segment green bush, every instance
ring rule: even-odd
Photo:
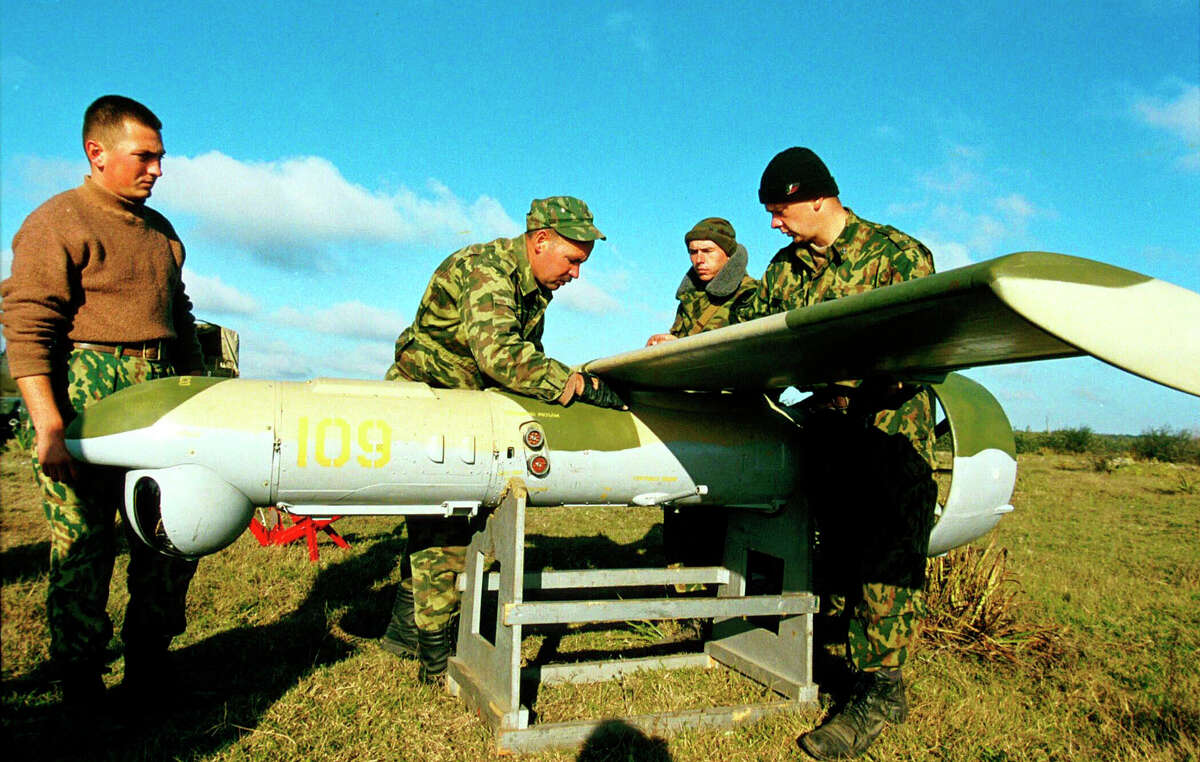
[[[1051,435],[1047,432],[1013,431],[1014,435],[1015,449],[1017,454],[1021,454],[1036,453],[1043,449],[1048,447],[1048,441]]]
[[[1023,454],[1044,452],[1086,454],[1107,457],[1130,452],[1135,437],[1129,435],[1097,434],[1085,425],[1081,427],[1044,432],[1024,431],[1014,431],[1015,449],[1018,454]]]
[[[1086,426],[1076,428],[1066,429],[1054,432],[1054,443],[1052,447],[1059,452],[1074,453],[1090,452],[1095,443],[1095,439],[1090,428]]]
[[[1132,441],[1131,448],[1136,457],[1146,460],[1156,460],[1164,462],[1187,462],[1200,464],[1200,440],[1185,430],[1173,431],[1167,427],[1148,429]]]

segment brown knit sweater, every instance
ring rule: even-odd
[[[180,373],[201,367],[191,307],[180,276],[186,252],[167,218],[146,206],[129,202],[99,186],[88,177],[80,187],[56,195],[30,214],[13,239],[11,277],[0,284],[4,328],[10,372],[14,378],[51,373],[55,352],[63,353],[64,340],[112,344],[176,338],[171,358]]]

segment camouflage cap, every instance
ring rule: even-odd
[[[586,203],[578,198],[567,196],[556,196],[533,200],[527,216],[527,231],[550,228],[567,238],[578,241],[592,241],[598,239],[607,239],[604,235],[593,223],[593,217]]]

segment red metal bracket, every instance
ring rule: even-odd
[[[301,538],[306,540],[310,561],[314,562],[318,561],[317,531],[325,532],[337,547],[349,548],[349,543],[330,525],[342,517],[315,518],[308,516],[294,516],[272,506],[264,511],[260,510],[261,522],[258,516],[251,519],[249,529],[261,546],[287,545]],[[291,521],[291,526],[284,526],[284,516]]]

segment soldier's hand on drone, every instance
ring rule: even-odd
[[[571,375],[563,392],[558,399],[559,403],[565,406],[570,404],[577,399],[588,404],[615,409],[628,410],[627,404],[602,380],[594,375],[577,371]]]

